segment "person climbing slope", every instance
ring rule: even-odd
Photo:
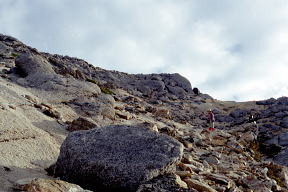
[[[207,114],[209,126],[208,130],[210,131],[214,131],[215,130],[214,126],[215,118],[214,114],[211,109],[209,109]]]

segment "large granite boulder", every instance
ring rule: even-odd
[[[166,173],[174,172],[176,165],[182,157],[183,149],[182,144],[169,136],[152,131],[146,128],[120,125],[92,129],[87,131],[78,131],[70,133],[61,146],[60,154],[56,163],[55,176],[59,177],[63,180],[78,184],[83,187],[95,191],[115,191],[119,192],[123,191],[127,192],[132,191],[136,191],[139,185],[153,178]]]

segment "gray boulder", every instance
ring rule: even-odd
[[[157,176],[175,171],[175,166],[181,159],[183,152],[183,145],[174,139],[168,136],[154,132],[146,128],[121,125],[117,125],[93,129],[86,131],[77,131],[70,133],[61,146],[60,154],[56,163],[55,176],[67,181],[78,184],[81,186],[94,191],[123,191],[127,192],[132,191],[136,191],[139,185]]]
[[[24,53],[22,54],[16,58],[15,63],[16,66],[20,75],[24,77],[31,75],[52,74],[56,74],[55,73],[53,69],[52,66],[47,60],[43,59],[40,55],[36,55],[29,53]]]

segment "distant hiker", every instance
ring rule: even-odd
[[[252,123],[253,125],[257,126],[257,120],[259,120],[259,114],[256,114],[252,112],[249,116],[248,119],[248,123]]]
[[[210,131],[214,131],[215,130],[214,125],[215,119],[214,114],[211,109],[209,109],[207,114],[208,118],[209,127],[208,130]]]
[[[256,124],[256,119],[254,115],[252,114],[250,114],[248,119],[248,123],[251,123]]]
[[[259,133],[259,129],[256,121],[260,118],[259,117],[258,114],[251,113],[249,116],[248,121],[248,123],[252,123],[253,127],[255,128],[254,132],[255,136],[255,142],[257,139],[257,137]]]

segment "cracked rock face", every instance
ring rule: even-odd
[[[88,131],[74,132],[68,136],[61,147],[61,152],[56,164],[56,175],[66,181],[78,184],[83,187],[94,191],[100,190],[107,191],[135,191],[141,183],[145,182],[161,174],[173,172],[177,163],[181,158],[183,151],[183,145],[172,138],[152,131],[146,128],[121,125],[117,126],[111,126],[93,129]]]

